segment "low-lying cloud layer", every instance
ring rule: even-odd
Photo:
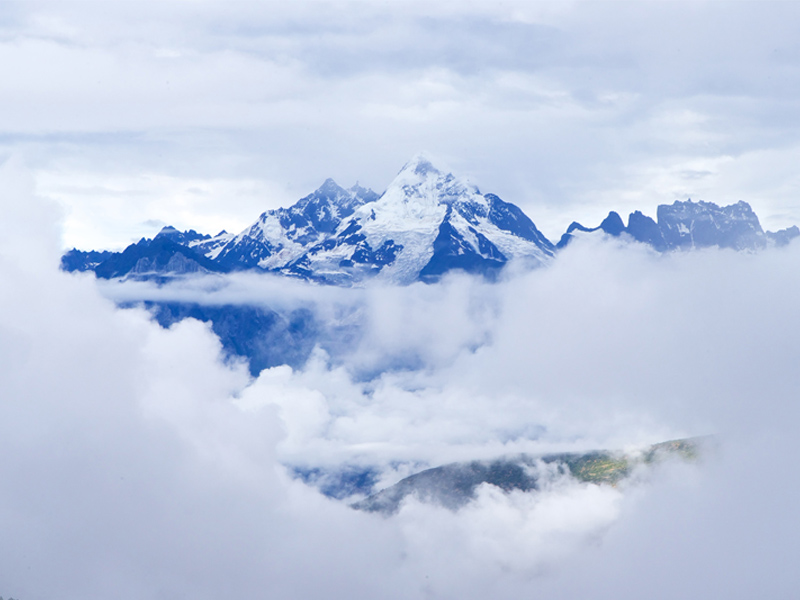
[[[340,290],[250,278],[218,281],[215,293],[192,285],[157,290],[164,295],[271,304],[306,302],[316,310],[344,312],[362,323],[362,334],[338,361],[320,352],[301,370],[275,366],[252,380],[244,364],[222,361],[221,346],[205,325],[190,320],[162,330],[140,309],[120,309],[106,296],[139,298],[153,289],[101,288],[91,278],[58,272],[57,225],[50,210],[26,190],[25,174],[6,164],[2,173],[0,257],[0,537],[0,594],[22,600],[197,597],[352,598],[474,598],[532,596],[569,598],[790,597],[795,589],[798,485],[791,476],[796,461],[800,283],[795,277],[800,251],[796,246],[754,254],[708,251],[664,256],[607,241],[579,240],[546,269],[516,274],[494,285],[459,276],[434,286]],[[411,465],[560,449],[625,448],[687,435],[716,433],[721,448],[699,465],[668,465],[613,488],[554,478],[536,495],[482,488],[476,501],[457,513],[411,501],[391,519],[357,512],[290,477],[283,465],[380,465],[386,484]],[[357,374],[408,355],[419,356],[420,369],[388,370],[369,380]]]

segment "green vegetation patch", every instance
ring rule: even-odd
[[[632,467],[630,460],[624,456],[601,452],[595,452],[567,457],[564,461],[567,465],[573,477],[581,481],[600,484],[609,484],[614,485],[629,474]]]

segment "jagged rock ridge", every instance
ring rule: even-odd
[[[598,227],[588,228],[576,222],[572,223],[556,246],[560,249],[565,247],[575,236],[600,231],[615,237],[626,235],[635,240],[649,245],[658,251],[686,250],[710,247],[730,248],[736,250],[757,250],[770,245],[786,245],[794,238],[800,236],[800,230],[795,226],[776,232],[764,232],[756,214],[746,202],[740,201],[735,204],[722,207],[710,202],[675,201],[672,205],[660,205],[657,210],[657,221],[638,211],[631,213],[626,227],[618,213],[612,211]]]

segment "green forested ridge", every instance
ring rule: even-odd
[[[412,494],[422,501],[441,505],[453,509],[458,509],[474,498],[477,486],[486,483],[508,492],[514,490],[529,491],[538,490],[540,483],[536,465],[540,462],[554,467],[582,482],[604,485],[616,485],[629,475],[638,466],[647,466],[672,458],[687,461],[696,461],[702,454],[703,446],[713,439],[709,437],[697,437],[662,442],[634,452],[598,450],[579,453],[558,453],[536,456],[526,454],[500,458],[490,461],[476,461],[449,464],[425,470],[405,478],[396,484],[378,492],[352,505],[356,509],[389,514],[396,512],[404,498]]]

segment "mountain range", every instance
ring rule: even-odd
[[[327,284],[351,285],[372,279],[397,284],[436,281],[447,272],[458,270],[493,278],[511,261],[533,268],[547,263],[576,237],[590,234],[616,236],[643,243],[660,252],[717,246],[739,250],[756,250],[771,245],[784,245],[800,234],[796,226],[773,233],[764,231],[751,207],[743,201],[723,208],[709,202],[680,201],[658,207],[656,221],[637,210],[629,215],[627,226],[613,210],[599,226],[590,229],[574,221],[556,245],[546,238],[522,209],[433,166],[424,156],[417,156],[406,164],[381,195],[357,185],[345,190],[331,179],[292,206],[264,212],[252,225],[237,235],[223,231],[215,236],[165,227],[152,239],[144,238],[120,252],[70,250],[61,258],[64,271],[92,271],[100,278],[162,279],[201,273],[224,273],[247,270],[273,273]]]
[[[538,266],[552,259],[556,248],[518,207],[492,194],[482,194],[476,187],[439,170],[421,156],[407,163],[382,195],[356,185],[346,190],[328,178],[320,188],[290,207],[265,212],[252,225],[237,235],[224,232],[212,236],[166,227],[153,239],[143,239],[118,253],[72,250],[64,255],[61,266],[67,271],[94,271],[100,278],[156,278],[202,272],[224,272],[258,270],[330,284],[348,285],[372,278],[402,285],[418,280],[434,281],[448,271],[459,269],[493,278],[510,259]]]
[[[631,213],[626,227],[620,215],[613,211],[595,228],[588,228],[575,221],[571,224],[556,246],[560,250],[577,236],[598,232],[617,237],[625,236],[634,241],[644,243],[661,252],[712,247],[727,248],[737,250],[759,250],[771,245],[781,246],[788,244],[792,239],[800,235],[800,229],[796,226],[774,232],[765,231],[761,228],[757,215],[745,201],[722,207],[710,202],[695,202],[689,201],[675,201],[672,205],[660,205],[657,210],[657,221],[639,211]]]

